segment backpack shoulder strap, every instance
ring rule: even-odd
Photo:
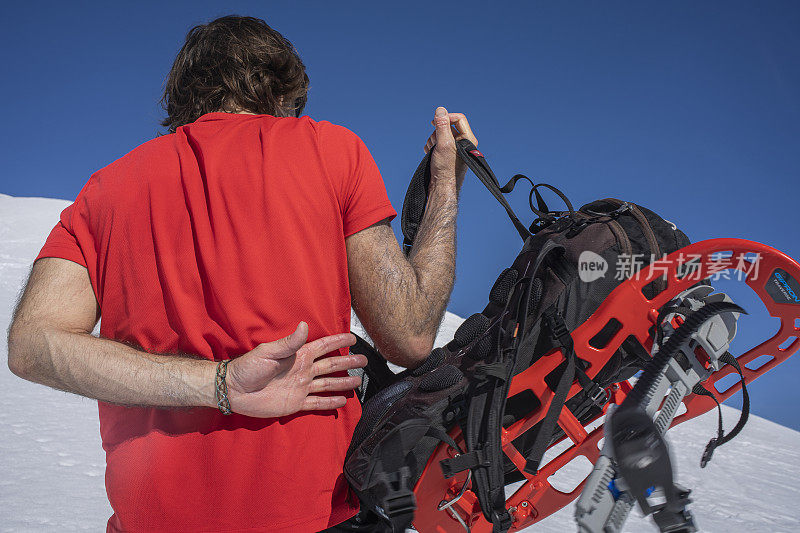
[[[449,477],[460,471],[468,469],[472,471],[472,486],[484,515],[493,525],[493,533],[505,533],[513,523],[505,505],[503,455],[501,437],[502,420],[510,383],[524,335],[528,332],[528,310],[537,306],[541,292],[534,287],[542,282],[535,277],[542,266],[563,253],[564,247],[549,239],[531,262],[531,267],[522,279],[517,281],[502,313],[497,336],[497,347],[485,361],[475,366],[469,394],[467,421],[462,425],[467,451],[456,458],[446,459],[440,462],[445,477]]]
[[[388,366],[386,359],[371,345],[364,339],[355,333],[351,332],[356,338],[356,343],[350,347],[350,352],[366,356],[368,361],[367,365],[364,369],[364,373],[366,377],[362,386],[362,391],[359,395],[362,404],[371,398],[374,394],[395,382],[397,378]]]

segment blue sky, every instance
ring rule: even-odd
[[[484,152],[501,180],[519,171],[562,188],[576,205],[610,195],[643,204],[679,224],[693,240],[728,236],[762,241],[800,259],[800,245],[793,235],[798,222],[796,186],[800,175],[800,4],[794,2],[402,2],[193,2],[16,3],[5,7],[0,37],[3,71],[0,89],[4,110],[0,192],[20,196],[43,196],[73,199],[90,174],[157,134],[162,113],[157,103],[167,71],[189,27],[231,12],[262,17],[295,43],[312,79],[308,115],[348,126],[366,141],[383,173],[392,202],[399,211],[409,177],[420,158],[436,105],[467,113]],[[494,278],[514,258],[521,244],[502,210],[476,180],[469,179],[463,190],[459,227],[458,278],[449,310],[465,316],[482,309]],[[799,356],[753,384],[754,412],[800,430]],[[739,343],[752,345],[772,333],[774,327],[765,315],[743,318]],[[520,213],[526,213],[526,194],[521,192],[510,200]],[[733,293],[754,312],[759,304],[740,291]]]

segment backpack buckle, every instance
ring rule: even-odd
[[[590,215],[598,217],[607,217],[616,218],[621,214],[631,210],[632,206],[631,202],[623,202],[620,206],[611,211],[604,212],[587,209],[582,211]]]
[[[402,494],[391,494],[386,496],[383,501],[383,508],[388,518],[393,518],[416,510],[416,500],[413,492],[409,491]]]
[[[607,214],[613,217],[619,216],[621,214],[631,210],[632,206],[629,202],[623,202],[620,206],[615,209]]]
[[[584,219],[573,222],[568,230],[565,235],[568,239],[572,238],[576,236],[584,230],[592,221],[585,219]]]
[[[607,391],[603,387],[599,386],[596,382],[593,382],[594,386],[590,389],[587,392],[589,399],[597,406],[602,408],[608,400],[609,396]]]
[[[411,472],[409,466],[403,466],[398,471],[382,473],[380,477],[387,489],[387,493],[382,502],[382,509],[388,518],[393,518],[407,513],[412,512],[416,509],[416,500],[413,492],[408,487],[407,481],[411,476]]]
[[[543,315],[550,330],[551,337],[563,347],[570,350],[573,346],[573,341],[568,328],[563,318],[558,311],[546,311]]]
[[[511,527],[513,523],[513,519],[507,509],[503,508],[503,513],[497,510],[493,510],[491,514],[491,521],[494,527],[493,529],[505,532]]]

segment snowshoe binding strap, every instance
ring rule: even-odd
[[[697,529],[691,515],[686,509],[690,501],[688,497],[690,492],[675,484],[673,478],[673,467],[666,442],[650,415],[638,407],[621,407],[614,411],[609,427],[619,476],[624,480],[628,493],[634,495],[645,515],[653,514],[656,523],[662,532],[694,533]],[[662,490],[665,502],[652,505],[648,498],[656,489]]]
[[[750,407],[750,402],[749,393],[746,386],[745,379],[740,366],[736,358],[727,351],[720,359],[723,362],[732,366],[739,375],[742,388],[742,408],[739,420],[731,431],[725,434],[723,426],[723,421],[721,405],[712,392],[699,383],[693,388],[693,393],[709,397],[715,402],[718,414],[718,425],[717,436],[709,441],[702,456],[700,464],[701,468],[705,467],[711,459],[716,448],[730,441],[737,436],[744,427],[749,419]]]
[[[673,480],[673,469],[666,444],[661,430],[646,409],[658,395],[656,391],[668,363],[677,356],[681,347],[696,333],[705,322],[716,315],[728,312],[745,313],[744,309],[732,302],[721,301],[708,303],[687,315],[684,321],[669,337],[643,369],[642,374],[619,408],[612,412],[609,423],[611,447],[618,474],[626,484],[628,493],[636,499],[645,515],[653,514],[657,524],[662,531],[674,531],[674,529],[663,529],[662,524],[667,528],[678,527],[683,531],[697,531],[690,515],[685,509],[689,502],[687,491],[676,486]],[[663,492],[665,503],[653,506],[648,499],[654,488]]]

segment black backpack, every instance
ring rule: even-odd
[[[497,532],[507,531],[513,521],[505,506],[504,485],[524,478],[501,450],[500,431],[542,405],[532,393],[508,398],[510,379],[559,347],[567,359],[544,379],[555,396],[544,418],[513,442],[527,460],[525,471],[536,473],[546,449],[564,435],[556,420],[565,405],[582,423],[596,417],[608,400],[606,388],[631,377],[651,358],[647,350],[633,337],[626,339],[608,363],[591,380],[572,348],[571,332],[589,318],[613,289],[639,268],[690,243],[685,234],[653,212],[634,203],[613,199],[598,200],[575,210],[565,195],[551,185],[535,184],[520,174],[501,187],[482,154],[469,141],[457,142],[459,156],[504,207],[525,244],[511,266],[501,273],[491,290],[486,308],[465,320],[446,347],[434,349],[422,366],[396,375],[389,371],[383,358],[363,342],[352,350],[367,353],[370,360],[362,389],[363,413],[348,450],[344,473],[365,507],[383,517],[388,531],[402,531],[411,525],[416,507],[413,490],[434,449],[443,441],[455,450],[454,457],[440,462],[445,478],[468,469],[483,514]],[[410,249],[426,204],[430,170],[430,153],[420,164],[413,177],[404,202],[401,221],[406,252]],[[537,217],[530,227],[523,225],[503,196],[521,179],[531,182],[530,207]],[[565,201],[567,211],[549,211],[538,189],[549,188]],[[592,341],[602,347],[619,331],[611,322]],[[460,423],[465,445],[460,447],[446,432]],[[648,299],[665,288],[661,278],[646,287]],[[568,390],[577,379],[582,391],[568,398]],[[620,265],[629,267],[622,277],[612,271]]]

